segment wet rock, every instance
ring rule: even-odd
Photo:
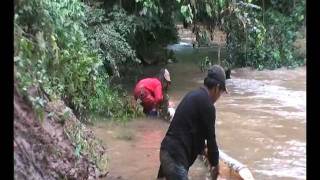
[[[231,69],[229,67],[225,72],[226,76],[226,79],[231,79]]]

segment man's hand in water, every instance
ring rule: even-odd
[[[215,180],[216,180],[219,174],[219,165],[216,166],[211,168],[212,178]]]
[[[211,172],[209,173],[211,173],[214,180],[216,180],[219,174],[219,164],[216,166],[212,166],[211,168]],[[205,146],[203,153],[207,158],[208,156],[208,151],[206,143]]]

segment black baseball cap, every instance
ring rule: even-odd
[[[227,93],[228,93],[228,91],[226,87],[226,75],[224,70],[221,66],[217,65],[215,65],[211,66],[208,70],[207,77],[211,78],[216,80],[223,90]]]

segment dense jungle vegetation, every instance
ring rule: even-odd
[[[293,44],[299,35],[299,29],[305,25],[305,1],[257,0],[238,1],[234,0],[134,0],[111,0],[107,1],[89,0],[84,1],[76,0],[15,0],[14,27],[14,59],[15,77],[19,84],[19,89],[32,104],[39,117],[43,117],[43,108],[48,101],[61,98],[75,113],[84,122],[88,121],[91,114],[98,114],[110,118],[125,120],[140,115],[139,111],[129,99],[128,95],[113,80],[123,78],[137,71],[151,60],[166,62],[169,54],[164,48],[167,44],[177,42],[179,38],[175,24],[182,23],[192,28],[193,32],[209,39],[216,28],[226,33],[226,42],[227,56],[225,60],[230,67],[242,67],[249,66],[261,69],[275,69],[283,66],[290,67],[296,67],[305,64],[304,58],[296,52]],[[40,92],[40,96],[33,96],[33,91]]]

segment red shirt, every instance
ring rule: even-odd
[[[155,108],[150,106],[153,106],[158,105],[163,99],[162,85],[159,79],[157,78],[146,78],[141,80],[136,84],[134,91],[135,100],[136,99],[140,98],[145,105],[147,109],[153,108]]]

